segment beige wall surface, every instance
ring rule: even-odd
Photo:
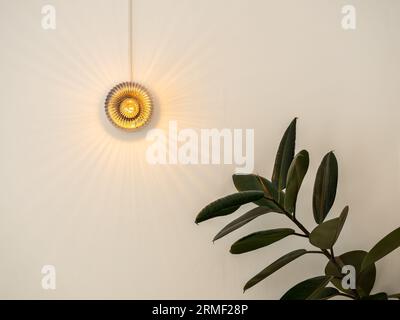
[[[167,129],[169,121],[176,120],[180,128],[251,128],[255,130],[255,172],[270,177],[276,150],[281,136],[292,117],[299,117],[297,147],[308,149],[311,157],[310,168],[299,197],[298,215],[309,228],[313,227],[311,196],[316,168],[325,153],[334,150],[339,162],[339,182],[337,198],[330,217],[336,216],[346,203],[350,205],[350,214],[336,249],[338,253],[360,248],[367,250],[382,237],[400,225],[399,197],[400,187],[399,147],[400,91],[400,0],[133,0],[133,41],[134,79],[150,88],[156,100],[155,114],[149,127],[130,135],[111,127],[104,114],[104,100],[107,93],[116,83],[129,80],[128,49],[128,0],[0,0],[0,298],[55,298],[170,299],[181,298],[242,299],[279,298],[289,287],[309,277],[322,274],[326,262],[321,255],[305,256],[243,294],[242,287],[249,278],[284,253],[300,248],[311,248],[304,239],[290,237],[271,246],[243,255],[231,255],[228,250],[232,242],[252,231],[289,226],[284,217],[272,214],[259,219],[214,244],[210,240],[230,219],[217,219],[196,227],[194,217],[206,203],[235,190],[230,179],[235,165],[150,165],[146,160],[146,131],[152,128]],[[399,291],[400,251],[396,251],[376,264],[379,269],[375,291]],[[356,7],[358,28],[346,31],[341,27],[342,8],[347,3]],[[43,290],[41,284],[43,265],[55,265],[57,274],[57,290]],[[56,30],[43,30],[41,9],[46,3],[56,7]],[[240,208],[240,214],[252,206]]]

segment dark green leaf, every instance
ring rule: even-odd
[[[276,187],[280,191],[286,187],[287,174],[291,163],[293,159],[295,150],[296,130],[296,124],[297,118],[295,118],[290,124],[283,136],[279,146],[275,160],[272,178],[272,182]]]
[[[310,243],[319,248],[324,249],[329,249],[333,247],[337,240],[339,236],[347,217],[348,211],[349,209],[347,205],[341,213],[340,217],[330,220],[324,222],[317,226],[311,233],[309,239]]]
[[[301,185],[309,166],[309,155],[306,150],[302,150],[296,155],[291,164],[287,175],[286,190],[284,204],[285,210],[292,213],[295,209],[298,193],[300,189]]]
[[[261,191],[245,191],[226,196],[211,203],[201,210],[197,216],[195,222],[199,223],[204,221],[215,217],[222,216],[230,214],[238,209],[241,205],[255,201],[261,199],[265,194]]]
[[[381,240],[369,251],[364,260],[362,264],[362,269],[363,269],[374,263],[382,258],[396,249],[400,246],[400,227],[390,233]]]
[[[283,256],[271,264],[247,282],[244,287],[244,292],[269,276],[289,263],[303,255],[307,253],[307,251],[303,249],[299,249],[291,252]]]
[[[338,290],[334,288],[330,287],[326,287],[324,288],[318,292],[317,292],[313,298],[315,300],[327,300],[340,294]]]
[[[323,159],[318,169],[315,181],[313,195],[313,209],[314,217],[315,221],[319,224],[323,222],[332,206],[335,200],[338,177],[338,166],[336,158],[333,152],[329,152]]]
[[[284,238],[295,233],[294,229],[283,228],[275,229],[262,231],[253,233],[240,239],[234,243],[231,247],[230,252],[233,254],[239,254],[251,251],[267,246]]]
[[[387,297],[391,298],[400,299],[400,293],[396,293],[398,294],[392,294]]]
[[[362,297],[361,300],[388,300],[388,295],[386,293],[382,292],[380,293],[378,293],[373,295]]]
[[[321,297],[321,292],[326,286],[329,282],[331,278],[330,276],[321,276],[308,279],[299,283],[290,289],[282,296],[281,300],[319,300]]]
[[[260,190],[265,192],[265,197],[272,199],[277,199],[277,190],[270,181],[260,176],[253,174],[235,174],[232,176],[234,184],[238,191]]]
[[[268,180],[260,176],[253,174],[233,174],[233,181],[235,186],[238,191],[242,191],[257,190],[264,191],[266,197],[255,202],[256,205],[269,207],[275,211],[273,212],[282,212],[282,210],[275,204],[271,200],[279,201],[278,192],[274,185]]]
[[[232,232],[253,220],[258,217],[267,213],[271,212],[273,211],[269,208],[265,207],[256,207],[238,218],[234,220],[227,225],[214,237],[213,241],[215,241]]]
[[[362,296],[369,295],[374,285],[376,276],[376,269],[374,264],[371,265],[366,269],[361,272],[361,266],[363,260],[367,254],[367,252],[360,250],[355,250],[343,254],[335,258],[337,262],[340,266],[349,265],[354,266],[356,273],[356,288],[358,293]],[[325,274],[335,277],[330,281],[340,290],[351,294],[352,290],[344,290],[341,284],[342,278],[344,276],[331,261],[329,261],[325,269]]]

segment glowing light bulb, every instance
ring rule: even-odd
[[[123,100],[120,105],[120,110],[121,114],[127,118],[129,118],[131,119],[136,117],[140,111],[140,107],[139,104],[136,99],[132,98],[127,98]]]
[[[146,88],[136,83],[130,82],[124,82],[114,87],[109,93],[106,99],[105,108],[107,116],[114,126],[125,130],[132,131],[144,126],[149,120],[151,116],[153,107],[151,98]]]

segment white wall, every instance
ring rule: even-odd
[[[295,249],[309,247],[303,238],[288,238],[267,248],[239,256],[229,255],[229,246],[235,240],[251,231],[290,226],[283,216],[272,215],[261,218],[213,245],[210,239],[230,218],[211,221],[198,226],[194,224],[195,215],[207,203],[234,190],[230,176],[234,169],[231,165],[197,166],[150,166],[145,160],[145,151],[149,144],[144,138],[149,128],[167,128],[169,120],[177,120],[180,128],[255,128],[256,173],[270,176],[279,138],[292,118],[298,116],[298,147],[309,149],[311,156],[311,167],[299,200],[298,214],[310,229],[314,226],[311,209],[311,191],[316,168],[325,153],[334,149],[339,161],[340,177],[337,199],[331,217],[349,203],[350,215],[337,246],[338,253],[357,248],[368,250],[377,241],[400,224],[399,185],[400,45],[400,2],[396,0],[301,0],[134,0],[134,79],[148,86],[156,98],[156,113],[151,126],[141,132],[130,134],[119,132],[108,123],[103,112],[103,101],[109,89],[118,82],[128,80],[128,46],[127,1],[97,0],[0,0],[0,298],[245,298],[278,298],[286,289],[307,277],[321,275],[325,264],[323,255],[303,257],[244,294],[241,287],[252,276],[282,254]],[[376,290],[399,291],[400,252],[396,251],[379,263]],[[356,31],[345,31],[340,27],[341,9],[344,4],[356,5],[358,23]],[[41,27],[41,6],[52,3],[57,8],[57,30],[45,32]],[[57,267],[57,291],[46,291],[41,288],[41,267],[47,263]]]

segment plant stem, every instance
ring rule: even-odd
[[[300,233],[295,233],[292,235],[296,235],[296,236],[308,238],[309,237],[305,235]]]
[[[330,250],[333,261],[334,259],[335,261],[335,257],[334,253],[333,248],[332,246]]]
[[[298,228],[302,231],[303,231],[305,237],[309,238],[310,234],[310,233],[302,223],[300,222],[293,216],[282,207],[278,202],[273,199],[272,199],[265,197],[267,199],[274,202],[274,203],[291,221],[295,223]],[[336,261],[326,249],[321,249],[321,252],[338,267],[339,270],[340,272],[341,270],[341,268],[339,268],[340,267],[337,263]]]
[[[298,226],[301,231],[303,231],[304,235],[308,237],[309,237],[310,233],[296,218],[296,217],[285,210],[276,200],[266,197],[264,197],[268,200],[273,202],[282,212],[283,213]]]
[[[295,217],[290,215],[291,214],[286,213],[287,217],[291,220],[297,225],[295,226],[298,226],[300,230],[302,230],[305,236],[309,237],[310,233]]]
[[[307,253],[311,253],[320,254],[326,255],[321,251],[307,251]]]
[[[270,198],[264,197],[267,199],[273,202],[282,212],[286,216],[304,233],[304,235],[298,234],[294,234],[304,237],[309,238],[310,234],[310,233],[304,225],[296,219],[295,215],[288,212],[275,200]],[[319,253],[325,255],[327,258],[329,260],[334,264],[340,274],[343,266],[343,263],[338,263],[338,261],[335,257],[334,255],[333,248],[331,248],[331,253],[329,253],[329,251],[325,249],[319,249],[322,251],[309,251],[309,253]],[[344,294],[340,294],[349,297],[353,299],[357,299],[360,297],[359,296],[356,290],[351,290],[354,295],[355,296]]]

